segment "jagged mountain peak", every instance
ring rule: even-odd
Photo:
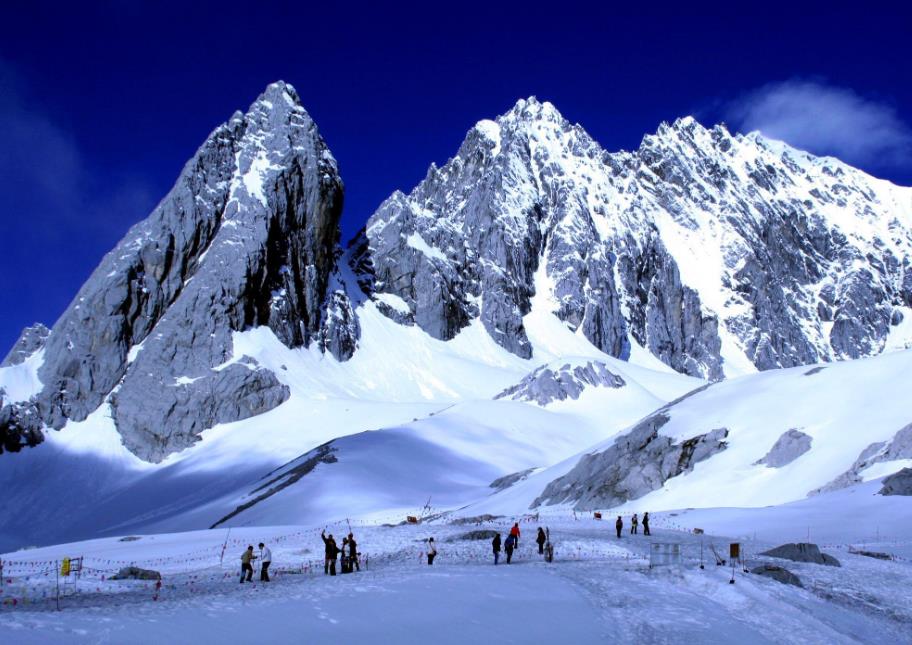
[[[288,397],[288,388],[271,372],[234,353],[233,333],[265,325],[289,348],[314,344],[344,361],[353,354],[358,326],[336,268],[343,186],[333,157],[291,85],[279,82],[270,85],[245,113],[216,128],[186,165],[173,188],[147,219],[137,224],[105,258],[48,335],[44,362],[38,370],[41,386],[32,398],[43,422],[59,429],[69,421],[80,421],[108,404],[126,446],[144,459],[156,461],[196,441],[200,432],[218,423],[241,419],[275,407]]]

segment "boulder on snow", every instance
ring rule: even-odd
[[[784,467],[811,449],[812,437],[793,428],[788,430],[780,436],[765,456],[756,462],[756,466],[762,464],[774,468]]]
[[[819,564],[831,566],[842,566],[837,559],[827,554],[821,552],[816,544],[808,543],[788,543],[762,553],[761,555],[791,560],[797,562],[803,562]]]
[[[894,556],[888,553],[871,551],[867,550],[854,550],[850,549],[849,553],[877,559],[891,561],[895,559]]]
[[[895,473],[884,478],[883,482],[883,486],[878,494],[889,496],[896,495],[908,496],[912,495],[912,468],[905,468]]]
[[[476,530],[450,537],[445,542],[470,541],[492,540],[498,533],[498,531],[490,530]]]
[[[785,568],[773,565],[762,565],[751,570],[752,573],[773,579],[781,583],[804,588],[800,578]]]
[[[161,580],[161,575],[158,571],[144,569],[132,566],[122,568],[116,575],[110,577],[111,580],[125,580],[129,579],[134,580]]]

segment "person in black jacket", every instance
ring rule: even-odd
[[[623,521],[621,516],[619,515],[617,518],[616,523],[616,527],[617,537],[620,538],[622,533],[623,527]]]
[[[349,556],[349,563],[350,567],[353,566],[355,570],[360,571],[360,568],[357,549],[357,544],[353,536],[353,532],[348,534]]]
[[[649,525],[649,513],[645,512],[642,519],[643,533],[646,537],[651,535]]]
[[[544,530],[539,526],[536,539],[537,545],[538,543],[539,554],[544,554],[544,545],[546,540],[546,536]]]
[[[494,564],[497,565],[499,561],[499,558],[501,550],[501,537],[498,532],[493,539],[492,544],[493,553],[494,557]]]
[[[325,546],[325,554],[324,573],[329,575],[336,576],[336,562],[339,552],[339,548],[331,533],[327,538],[325,531],[320,533]]]

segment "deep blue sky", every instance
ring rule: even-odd
[[[912,17],[889,9],[847,10],[832,2],[813,8],[759,2],[751,15],[681,2],[672,10],[652,2],[652,13],[629,13],[606,2],[598,9],[568,2],[514,5],[431,2],[390,7],[390,3],[261,3],[123,2],[90,3],[6,2],[0,12],[0,224],[4,243],[0,261],[0,357],[25,325],[39,320],[51,326],[106,251],[168,191],[184,163],[212,129],[237,109],[245,109],[268,83],[281,78],[294,84],[338,159],[347,191],[342,233],[348,238],[392,190],[413,188],[432,160],[440,164],[453,154],[472,123],[505,112],[518,98],[533,95],[553,102],[568,119],[581,123],[607,149],[633,148],[662,121],[693,112],[706,124],[720,119],[802,135],[805,115],[845,114],[810,139],[793,143],[839,154],[879,176],[912,185],[908,125],[912,120]],[[783,93],[792,115],[774,113]]]

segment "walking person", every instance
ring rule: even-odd
[[[512,560],[512,557],[516,543],[516,537],[511,533],[507,538],[505,542],[506,562],[508,564],[510,564]]]
[[[623,527],[623,521],[621,516],[619,515],[617,518],[615,526],[616,526],[617,537],[621,539]]]
[[[637,534],[638,530],[638,520],[637,515],[638,514],[634,513],[631,520],[631,534]]]
[[[536,541],[538,545],[538,551],[540,555],[544,555],[544,545],[546,541],[546,536],[544,530],[539,526]]]
[[[262,543],[259,543],[260,557],[261,564],[260,581],[263,582],[270,582],[268,571],[272,559],[271,550]]]
[[[431,566],[437,554],[436,546],[433,537],[428,539],[427,556],[428,565]]]
[[[645,512],[642,519],[643,531],[644,536],[651,536],[649,525],[649,513]]]
[[[348,536],[349,554],[349,563],[350,569],[353,565],[356,571],[360,571],[359,559],[359,555],[357,551],[357,544],[353,536],[353,533],[350,532]]]
[[[520,535],[520,529],[518,523],[514,523],[514,524],[510,531],[510,535],[514,538],[514,548],[518,548],[518,542]]]
[[[325,546],[325,551],[324,574],[335,576],[336,574],[336,560],[338,556],[339,549],[331,533],[327,538],[325,531],[320,533]]]
[[[256,557],[253,552],[253,546],[249,545],[246,550],[242,554],[241,559],[242,565],[240,583],[244,583],[246,578],[246,582],[252,582],[253,571],[252,562]]]
[[[492,540],[492,546],[494,558],[494,563],[496,566],[499,562],[499,560],[501,549],[501,537],[498,532]]]

